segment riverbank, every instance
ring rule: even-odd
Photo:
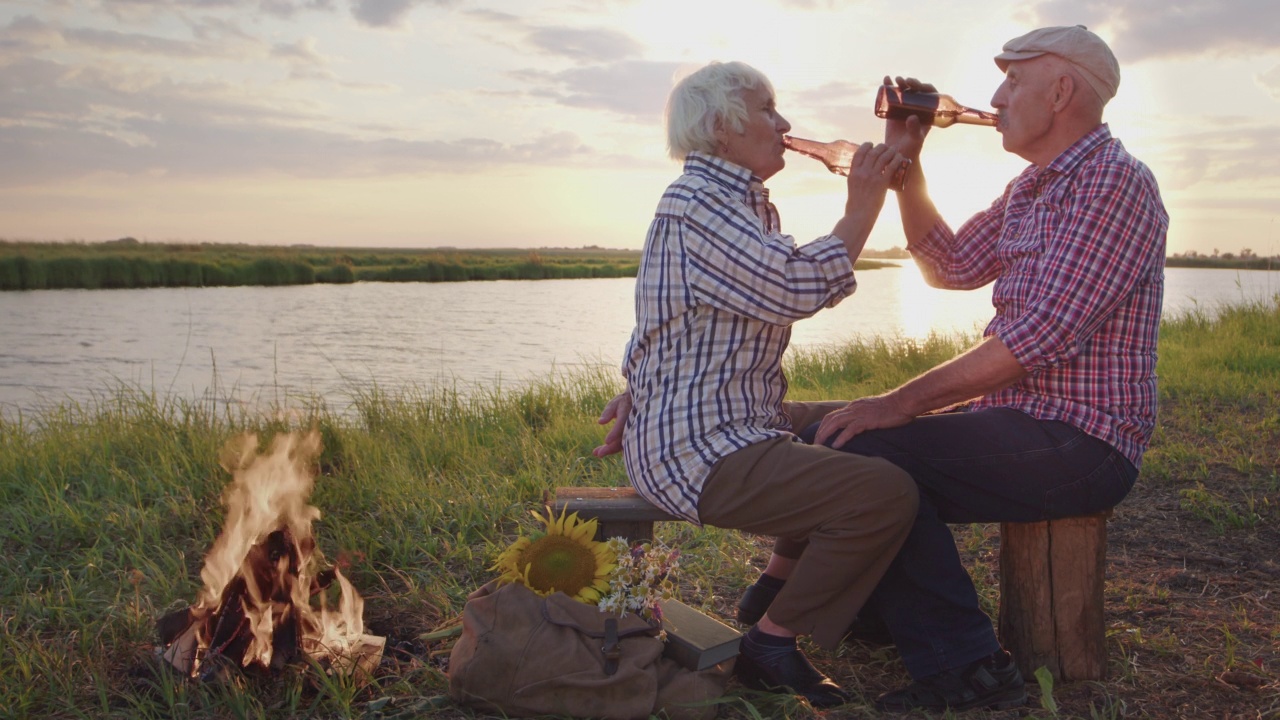
[[[1166,267],[1250,270],[1260,270],[1271,271],[1280,270],[1280,256],[1260,257],[1255,255],[1239,256],[1228,253],[1224,256],[1205,256],[1201,255],[1185,256],[1176,255],[1166,259]]]
[[[604,434],[594,417],[617,388],[612,374],[586,374],[510,392],[472,393],[377,389],[358,392],[352,415],[340,417],[319,406],[251,417],[211,401],[161,401],[143,392],[116,390],[90,405],[69,405],[0,425],[0,655],[0,716],[21,718],[472,717],[438,700],[446,685],[441,663],[447,641],[425,644],[418,635],[456,622],[467,593],[493,577],[487,568],[519,531],[534,527],[529,513],[548,488],[563,485],[614,485],[626,483],[620,461],[589,456]],[[1160,343],[1160,424],[1137,486],[1111,519],[1106,608],[1110,680],[1032,690],[1035,717],[1270,717],[1280,711],[1280,612],[1274,602],[1280,571],[1280,303],[1268,301],[1163,322]],[[176,680],[156,661],[154,620],[196,598],[202,558],[223,526],[220,498],[229,476],[218,465],[219,450],[236,434],[249,430],[263,436],[315,425],[324,443],[313,502],[323,513],[316,535],[327,558],[345,558],[348,576],[364,597],[368,632],[387,636],[390,653],[370,686],[337,680],[315,681],[314,669],[197,685]],[[796,399],[850,397],[883,390],[965,349],[972,337],[935,337],[922,342],[882,340],[799,354],[788,366]],[[767,555],[766,540],[733,532],[671,523],[659,525],[660,538],[683,549],[683,601],[725,619]],[[812,654],[819,667],[862,696],[841,717],[871,717],[869,699],[906,681],[893,649],[858,646]],[[985,603],[995,608],[998,527],[974,525],[956,531]],[[743,692],[735,685],[721,717],[811,717],[794,700]],[[1015,717],[1017,713],[974,713],[965,717]]]
[[[255,246],[239,244],[144,243],[128,238],[102,243],[20,243],[0,241],[0,290],[65,289],[107,289],[157,287],[273,286],[366,281],[399,282],[449,282],[479,280],[618,277],[634,276],[639,262],[639,252],[598,249],[496,249],[492,250],[323,248],[312,246]]]
[[[257,246],[238,244],[143,243],[131,238],[101,243],[33,243],[0,241],[0,290],[81,289],[110,289],[166,287],[271,286],[371,282],[444,282],[635,277],[640,262],[640,251],[598,248],[480,249],[390,249]],[[863,260],[855,264],[859,271],[891,266],[895,263]]]

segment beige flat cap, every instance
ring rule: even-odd
[[[1105,103],[1115,96],[1120,82],[1120,69],[1114,54],[1102,39],[1082,25],[1039,28],[1005,43],[1002,53],[994,57],[996,65],[1004,72],[1012,61],[1032,59],[1046,54],[1056,55],[1069,62],[1074,66]]]

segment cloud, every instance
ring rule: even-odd
[[[1273,97],[1280,100],[1280,65],[1277,65],[1267,72],[1257,77],[1258,82],[1271,93]]]
[[[836,10],[840,9],[842,4],[841,0],[779,0],[779,5],[804,11],[817,10]]]
[[[62,34],[69,44],[81,46],[94,51],[109,53],[131,53],[177,57],[199,55],[212,55],[223,54],[214,46],[201,47],[202,43],[170,39],[135,33],[126,33],[88,28],[63,29]]]
[[[866,109],[872,105],[879,82],[861,82],[839,81],[800,91],[790,92],[785,88],[779,89],[779,112],[792,123],[795,134],[825,140],[840,137],[851,142],[881,141],[885,124]]]
[[[675,63],[629,60],[605,65],[574,68],[554,73],[526,71],[512,75],[533,85],[532,95],[548,98],[565,106],[606,110],[650,122],[662,113],[672,85],[672,78],[682,65]]]
[[[110,16],[123,20],[158,17],[166,14],[185,15],[194,12],[220,12],[224,11],[259,12],[276,17],[289,19],[308,11],[332,12],[341,5],[349,8],[352,16],[363,26],[374,28],[396,28],[404,25],[410,12],[418,5],[446,6],[454,4],[459,0],[100,0],[101,6]]]
[[[315,38],[307,37],[291,43],[277,43],[270,51],[270,57],[288,62],[290,69],[290,80],[316,80],[328,82],[339,82],[337,75],[329,68],[330,60],[316,49],[317,43]]]
[[[1107,39],[1118,56],[1126,61],[1160,58],[1191,57],[1203,55],[1236,56],[1275,51],[1280,33],[1280,3],[1275,0],[1126,0],[1122,3],[1111,0],[1045,0],[1032,9],[1033,20],[1040,25],[1062,25],[1085,24]]]
[[[8,64],[0,74],[0,164],[0,187],[39,185],[96,175],[127,177],[161,174],[170,177],[230,177],[269,173],[308,177],[356,177],[425,171],[474,172],[502,165],[573,165],[595,156],[593,150],[572,133],[548,133],[526,142],[505,142],[477,137],[445,141],[387,137],[408,131],[402,127],[332,129],[332,118],[324,111],[261,88],[253,96],[239,83],[228,81],[178,82],[150,71],[124,71],[112,66],[73,68],[47,60],[28,59]],[[319,54],[308,42],[276,48],[281,54],[314,60]]]
[[[202,16],[188,20],[191,33],[196,39],[207,42],[216,42],[226,44],[231,42],[256,44],[260,42],[257,38],[244,30],[238,23],[231,19],[212,16]]]
[[[557,28],[537,28],[528,33],[528,41],[544,52],[574,59],[598,62],[620,60],[639,55],[643,48],[640,43],[624,33],[614,30],[596,29]]]
[[[6,28],[0,28],[0,69],[6,60],[15,61],[38,56],[50,50],[81,51],[83,63],[100,66],[106,56],[131,55],[179,59],[212,58],[239,60],[269,58],[285,62],[289,69],[288,79],[329,82],[357,91],[384,91],[392,87],[386,83],[346,81],[329,69],[331,59],[317,51],[317,41],[310,37],[289,43],[279,42],[271,46],[243,31],[236,22],[218,18],[203,18],[190,24],[194,39],[171,39],[135,33],[127,33],[89,28],[65,28],[30,17],[18,17]],[[157,67],[156,72],[173,72],[177,65],[169,64],[164,67]],[[140,74],[146,64],[135,64],[135,73]]]
[[[355,0],[351,7],[353,16],[362,24],[372,27],[395,27],[403,25],[405,19],[415,3],[411,0]]]
[[[298,64],[320,66],[327,66],[330,62],[316,50],[316,42],[315,38],[308,37],[289,44],[280,43],[275,45],[271,51],[272,57],[285,59]]]
[[[334,0],[100,0],[101,7],[110,15],[117,18],[131,18],[153,16],[169,13],[188,11],[216,11],[236,9],[264,12],[277,17],[292,17],[300,12],[310,10],[319,10],[326,11],[334,9]]]
[[[526,143],[510,144],[483,138],[467,138],[450,141],[385,139],[365,140],[330,131],[265,125],[178,123],[159,118],[119,116],[112,125],[109,118],[80,118],[73,132],[54,127],[0,128],[0,145],[14,162],[0,166],[0,187],[38,185],[103,174],[127,177],[164,175],[173,178],[245,177],[263,173],[308,177],[379,177],[428,171],[462,173],[482,172],[499,166],[575,164],[595,154],[574,135],[565,133],[547,135]]]
[[[128,33],[84,27],[63,27],[28,16],[16,17],[8,26],[0,29],[0,57],[20,58],[33,56],[48,50],[84,50],[95,56],[129,54],[175,58],[194,57],[222,57],[243,56],[244,43],[261,44],[241,34],[233,44],[224,38],[217,41],[207,34],[210,39],[179,40],[138,33]]]
[[[30,57],[47,48],[55,48],[65,44],[60,31],[48,24],[32,16],[18,16],[11,21],[8,27],[0,29],[0,59],[8,58],[19,59]]]
[[[396,28],[404,26],[410,12],[418,5],[451,6],[458,0],[349,0],[352,14],[360,24],[375,28]]]
[[[511,13],[507,13],[484,8],[477,8],[475,9],[468,9],[465,14],[474,18],[498,24],[502,24],[512,26],[518,26],[523,24],[521,17]]]
[[[480,21],[501,26],[506,30],[519,36],[522,42],[545,54],[564,57],[584,63],[597,62],[611,62],[640,56],[644,48],[641,43],[622,31],[599,27],[585,28],[579,27],[538,25],[516,15],[485,9],[476,9],[465,12],[468,16]]]
[[[1240,118],[1209,118],[1202,124],[1212,129],[1184,133],[1165,140],[1164,145],[1168,148],[1166,164],[1170,187],[1181,190],[1204,183],[1219,186],[1243,184],[1250,187],[1257,187],[1259,183],[1273,185],[1280,176],[1280,123],[1251,120]]]
[[[339,154],[354,161],[348,168],[361,173],[413,172],[425,169],[440,169],[458,172],[476,171],[498,165],[513,164],[555,165],[595,155],[573,132],[549,133],[523,144],[507,144],[491,139],[467,138],[450,141],[409,141],[386,139],[369,142],[347,141],[333,146],[341,149]]]
[[[267,13],[279,17],[290,18],[305,10],[330,11],[334,9],[334,0],[260,0],[259,7]]]

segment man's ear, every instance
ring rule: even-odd
[[[1074,94],[1078,89],[1074,77],[1068,73],[1065,72],[1058,75],[1054,85],[1053,102],[1053,108],[1055,112],[1060,112],[1066,109],[1069,104]]]

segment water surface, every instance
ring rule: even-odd
[[[157,393],[236,402],[286,404],[317,395],[331,407],[344,408],[355,392],[377,385],[388,390],[450,388],[469,393],[476,388],[510,387],[592,366],[614,373],[633,323],[633,278],[449,283],[359,283],[348,285],[118,290],[55,290],[0,293],[0,412],[28,411],[67,400],[91,403],[121,383]],[[931,332],[978,332],[991,316],[990,288],[969,292],[941,291],[926,286],[913,264],[859,273],[859,291],[836,307],[794,325],[793,348],[833,345],[869,336],[924,338]],[[1171,268],[1166,270],[1165,315],[1199,308],[1212,312],[1223,304],[1273,298],[1280,289],[1280,272]]]

